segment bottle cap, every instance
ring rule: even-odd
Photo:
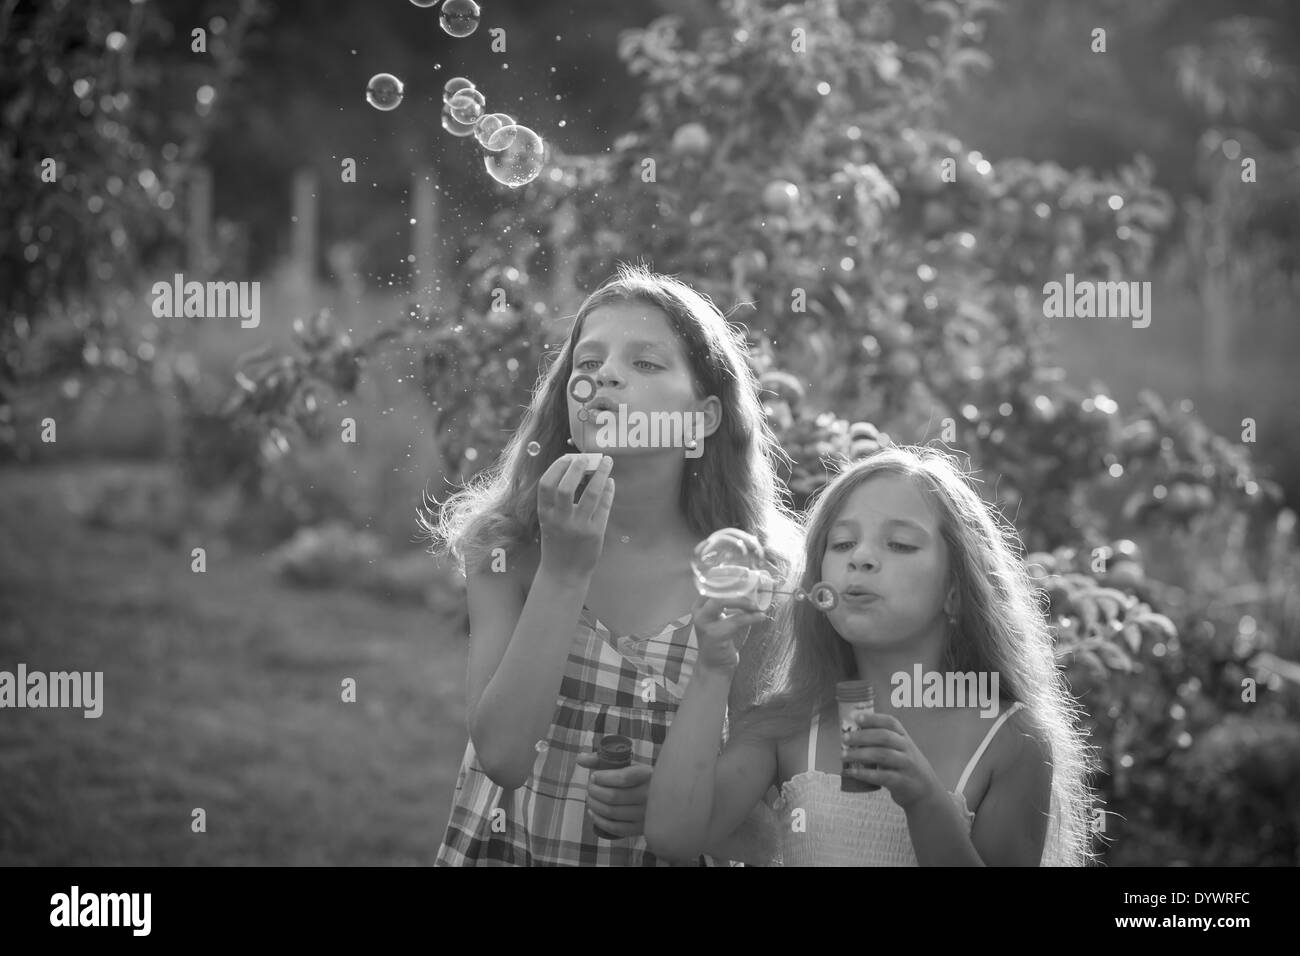
[[[631,739],[622,735],[613,734],[602,736],[598,749],[598,754],[601,761],[615,763],[631,763],[633,744]]]
[[[836,697],[839,702],[874,702],[874,691],[870,682],[863,680],[839,681],[836,686]]]

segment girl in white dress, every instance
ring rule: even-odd
[[[761,704],[732,718],[730,737],[720,754],[717,744],[745,630],[765,618],[744,600],[700,599],[694,612],[701,654],[652,775],[645,830],[649,845],[665,858],[686,857],[735,828],[766,792],[779,791],[774,807],[781,813],[780,858],[787,865],[1075,865],[1087,862],[1090,853],[1088,761],[1072,699],[1056,666],[1051,635],[1018,551],[1016,532],[983,500],[949,456],[934,448],[890,447],[849,468],[826,487],[808,517],[802,591],[824,580],[839,593],[839,605],[824,613],[807,600],[791,600],[782,615],[784,625],[764,630],[766,664],[747,697]],[[985,702],[927,697],[919,708],[910,688],[918,667],[955,688],[948,675],[966,675],[993,692]],[[875,690],[873,710],[842,726],[835,697],[837,681],[866,679]],[[881,789],[866,793],[841,791],[841,772]]]

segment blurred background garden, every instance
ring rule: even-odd
[[[622,261],[641,261],[697,285],[748,330],[766,408],[788,454],[792,505],[802,507],[836,463],[889,443],[940,443],[969,458],[986,494],[1018,527],[1099,759],[1097,849],[1105,865],[1294,865],[1300,861],[1300,392],[1293,366],[1300,353],[1300,8],[1281,0],[1224,4],[1202,0],[844,0],[537,4],[483,0],[474,32],[453,37],[434,8],[403,0],[315,5],[301,0],[0,0],[0,670],[104,671],[104,716],[30,709],[0,711],[0,864],[430,864],[443,834],[465,738],[466,620],[461,582],[418,535],[417,513],[496,458],[580,300]],[[480,138],[442,119],[444,83],[459,76],[546,143],[539,174],[515,188],[488,176]],[[1044,316],[1045,283],[1076,281],[1150,282],[1151,320]],[[260,319],[157,317],[152,287],[187,280],[261,283]],[[381,71],[401,78],[405,93],[391,111],[367,103],[367,82]]]

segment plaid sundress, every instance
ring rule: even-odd
[[[619,733],[633,739],[633,762],[653,766],[690,678],[697,656],[697,644],[689,612],[646,635],[614,636],[584,605],[567,660],[548,737],[539,743],[532,773],[522,786],[509,792],[492,782],[480,765],[470,740],[460,767],[451,815],[435,866],[540,866],[555,865],[667,866],[672,865],[725,866],[730,862],[703,855],[690,864],[673,864],[647,851],[644,835],[607,841],[596,836],[586,809],[589,770],[575,763],[579,754],[591,752],[602,735]]]

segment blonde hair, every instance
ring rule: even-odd
[[[851,493],[870,478],[893,474],[915,481],[938,508],[940,532],[949,552],[951,581],[958,597],[957,623],[945,649],[945,668],[954,671],[989,671],[999,673],[1002,696],[1024,703],[1032,722],[1050,749],[1052,768],[1051,812],[1042,865],[1084,865],[1093,859],[1090,833],[1092,756],[1079,727],[1081,714],[1055,661],[1054,644],[1039,597],[1021,557],[1022,546],[1015,528],[997,511],[982,500],[953,456],[930,446],[890,446],[847,468],[822,489],[807,517],[803,566],[795,574],[806,592],[818,581],[830,528]],[[736,734],[781,740],[805,731],[811,719],[834,699],[836,681],[857,677],[852,648],[809,601],[791,601],[784,607],[782,625],[767,632],[762,667],[749,674],[742,696],[749,706],[738,721]]]

